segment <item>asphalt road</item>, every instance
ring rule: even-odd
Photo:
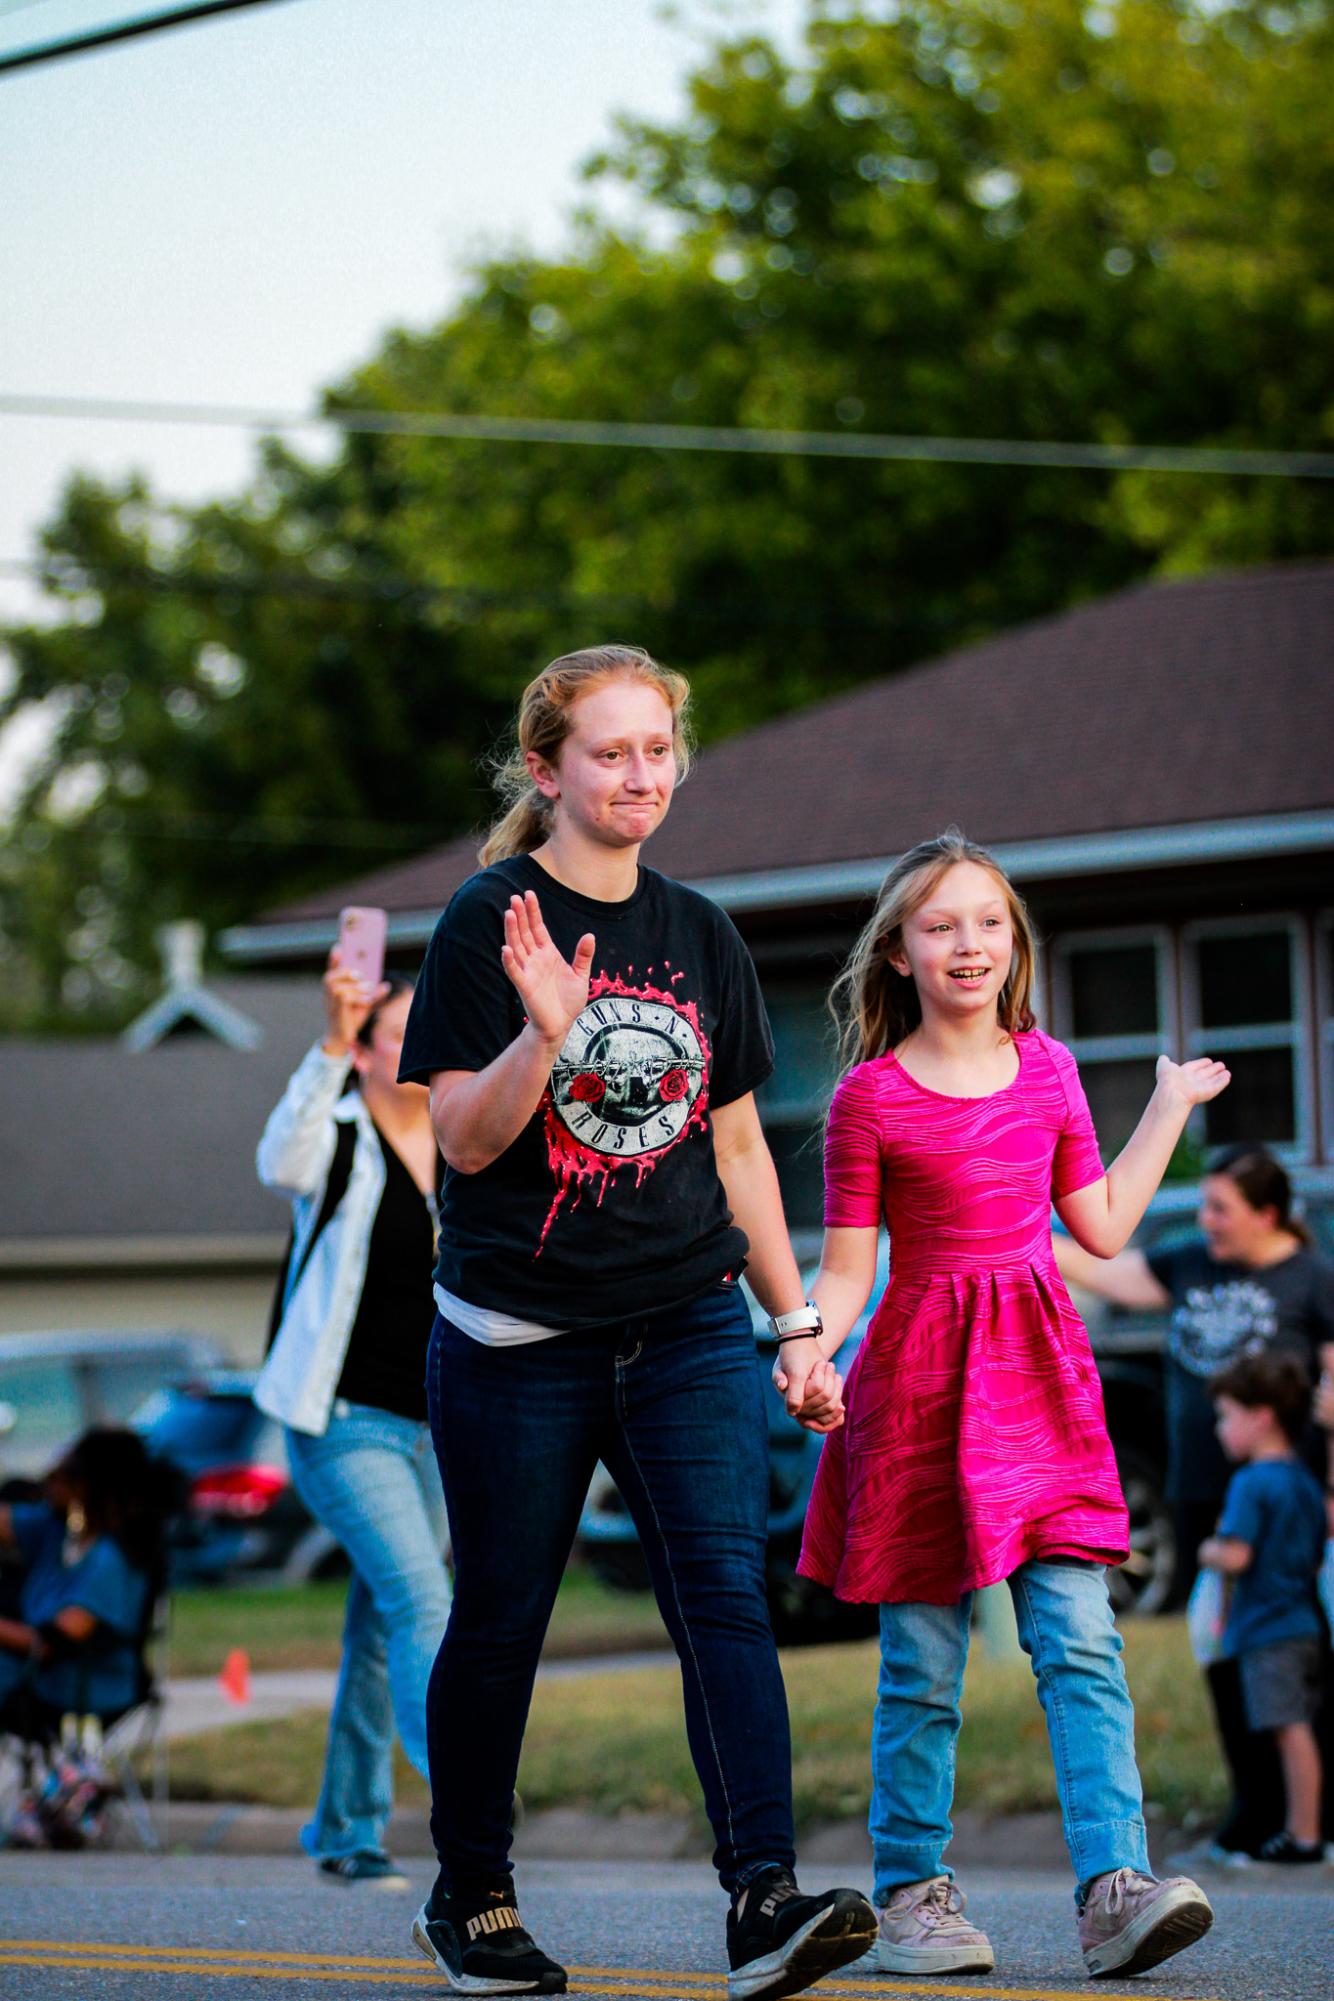
[[[337,1990],[342,1996],[438,1993],[444,1984],[408,1943],[408,1923],[431,1877],[426,1865],[410,1865],[414,1891],[394,1893],[320,1885],[299,1858],[7,1855],[0,1857],[0,1998],[17,2001],[272,2001],[275,1982],[295,2001]],[[980,2001],[1061,2001],[1061,1997],[1171,1996],[1176,2001],[1329,2001],[1334,1987],[1334,1873],[1288,1888],[1227,1882],[1210,1890],[1218,1916],[1211,1935],[1156,1974],[1123,1983],[1087,1983],[1076,1948],[1067,1878],[1053,1874],[993,1870],[969,1873],[970,1908],[997,1946],[997,1973],[917,1983],[850,1971],[816,1990],[845,2001],[889,2001],[894,1994],[978,1996]],[[630,2001],[721,2001],[723,1902],[708,1869],[696,1864],[533,1863],[521,1870],[520,1893],[525,1918],[544,1945],[572,1967],[571,1992]]]

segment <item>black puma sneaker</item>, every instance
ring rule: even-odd
[[[567,1982],[566,1970],[542,1953],[519,1919],[512,1878],[506,1877],[456,1893],[445,1892],[439,1879],[413,1923],[412,1942],[444,1975],[452,1992],[473,1995],[546,1994],[565,1993]]]
[[[779,1865],[763,1869],[747,1886],[740,1916],[735,1903],[727,1921],[728,2001],[756,2001],[756,1997],[781,1997],[801,1992],[823,1976],[858,1959],[870,1950],[877,1937],[877,1916],[866,1898],[852,1889],[835,1889],[814,1897],[801,1894],[792,1871]]]

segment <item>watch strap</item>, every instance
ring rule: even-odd
[[[809,1300],[804,1306],[784,1314],[770,1317],[769,1324],[771,1334],[777,1341],[809,1335],[818,1335],[822,1330],[823,1322],[819,1307]]]

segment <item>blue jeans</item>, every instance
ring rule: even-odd
[[[616,1481],[641,1537],[658,1603],[681,1660],[688,1739],[716,1840],[714,1862],[726,1888],[744,1882],[767,1862],[793,1864],[790,1747],[786,1699],[768,1618],[764,1583],[769,1458],[763,1399],[749,1314],[736,1287],[720,1287],[669,1312],[515,1347],[487,1347],[437,1317],[428,1358],[427,1393],[448,1504],[455,1561],[454,1607],[430,1682],[429,1717],[433,1837],[447,1883],[491,1878],[509,1871],[511,1805],[538,1657],[591,1477],[600,1457]],[[608,1715],[606,1755],[617,1757],[616,1720]]]
[[[1021,1645],[1032,1662],[1053,1756],[1065,1838],[1079,1884],[1122,1866],[1148,1871],[1147,1845],[1133,1735],[1134,1719],[1103,1569],[1096,1565],[1030,1561],[1009,1578]],[[962,1683],[967,1656],[972,1593],[966,1593],[955,1605],[885,1604],[880,1607],[881,1663],[873,1736],[871,1828],[876,1900],[882,1906],[896,1887],[947,1872],[943,1858],[949,1842]]]
[[[289,1430],[286,1435],[294,1485],[308,1508],[345,1548],[353,1567],[346,1608],[340,1673],[331,1717],[322,1790],[314,1818],[301,1835],[308,1852],[323,1860],[358,1853],[382,1853],[393,1802],[392,1759],[395,1722],[409,1761],[426,1774],[426,1693],[430,1671],[449,1612],[450,1584],[442,1553],[447,1538],[444,1501],[427,1426],[375,1408],[338,1402],[322,1437]]]

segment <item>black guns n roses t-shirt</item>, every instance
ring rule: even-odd
[[[731,921],[706,898],[642,866],[634,895],[619,904],[590,899],[560,884],[527,855],[483,869],[460,888],[436,926],[413,997],[399,1078],[426,1083],[436,1070],[482,1070],[517,1037],[526,1019],[521,999],[502,968],[503,916],[512,895],[535,890],[552,940],[568,960],[587,931],[596,937],[588,1002],[570,1030],[535,1115],[506,1151],[479,1173],[445,1172],[436,1281],[463,1301],[554,1327],[573,1329],[656,1311],[694,1296],[744,1265],[747,1239],[734,1225],[716,1169],[709,1112],[754,1090],[773,1070],[772,1042],[753,965]]]

